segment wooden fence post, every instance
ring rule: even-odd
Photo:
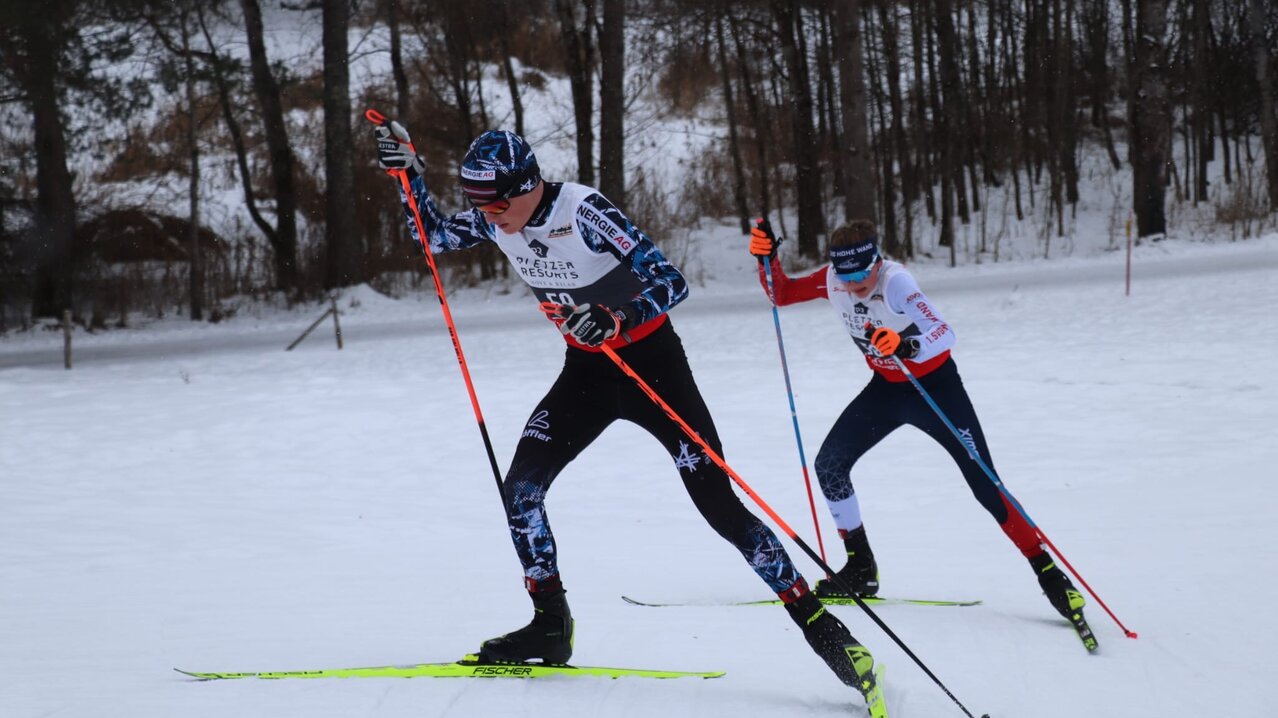
[[[339,319],[338,320],[339,314],[336,303],[336,295],[330,296],[330,312],[333,318],[335,329],[336,342],[338,350],[343,349],[343,344]]]
[[[318,318],[295,340],[286,348],[286,351],[291,351],[307,337],[328,315],[333,309],[328,309]]]
[[[71,313],[69,309],[63,311],[62,316],[62,321],[64,344],[64,363],[65,369],[70,370],[72,367],[72,334]]]

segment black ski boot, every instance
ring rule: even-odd
[[[1034,568],[1040,585],[1053,607],[1063,617],[1072,621],[1075,615],[1080,613],[1086,602],[1084,597],[1074,586],[1067,575],[1056,566],[1051,556],[1046,550],[1039,555],[1029,559],[1030,564]]]
[[[848,557],[846,565],[836,573],[836,577],[849,587],[858,597],[869,597],[876,595],[879,590],[879,575],[875,559],[868,543],[864,525],[849,532],[841,532]],[[818,597],[829,598],[848,598],[850,593],[838,582],[828,578],[817,582],[815,592]]]
[[[844,624],[836,617],[804,586],[802,595],[797,599],[784,605],[790,616],[801,629],[807,642],[843,683],[858,690],[865,698],[871,718],[888,718],[881,689],[874,671],[874,661],[869,651],[854,638]]]
[[[1095,652],[1098,648],[1098,640],[1092,632],[1082,612],[1086,599],[1074,586],[1067,575],[1056,566],[1050,555],[1045,550],[1040,554],[1028,560],[1037,574],[1040,585],[1052,605],[1072,626],[1088,652]]]
[[[566,664],[572,655],[574,624],[566,598],[566,592],[556,579],[553,588],[530,592],[534,608],[534,617],[528,625],[511,633],[485,641],[481,646],[478,656],[479,661],[497,663],[523,663],[537,659],[546,664]]]

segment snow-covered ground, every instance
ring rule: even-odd
[[[0,716],[15,718],[562,716],[863,716],[861,699],[830,676],[780,608],[636,608],[619,597],[706,603],[769,597],[763,583],[698,517],[658,444],[630,425],[616,424],[558,479],[548,501],[577,624],[576,663],[728,672],[720,680],[361,680],[195,683],[169,670],[264,670],[449,661],[527,620],[530,612],[471,408],[434,298],[391,301],[363,290],[342,299],[345,349],[336,351],[327,325],[292,352],[282,351],[323,307],[194,326],[179,319],[75,340],[76,367],[62,369],[60,335],[39,331],[0,339]],[[1038,523],[1139,639],[1128,640],[1093,600],[1087,612],[1102,648],[1089,656],[1040,594],[1029,568],[972,498],[946,454],[915,430],[897,432],[859,463],[854,474],[887,595],[983,599],[974,608],[879,607],[878,613],[973,712],[999,718],[1273,716],[1278,625],[1267,603],[1274,593],[1278,388],[1275,378],[1278,235],[1239,243],[1170,241],[1137,249],[1132,296],[1124,297],[1122,252],[1039,262],[913,268],[958,332],[957,358],[1005,481]],[[735,469],[815,546],[769,310],[740,248],[715,258],[713,278],[672,314]],[[471,290],[453,296],[453,309],[499,461],[505,466],[529,411],[559,369],[563,344],[526,297]],[[807,456],[869,373],[827,305],[812,303],[781,311]],[[959,709],[856,607],[834,609],[887,666],[887,697],[892,718],[959,717]],[[821,511],[826,548],[838,540]],[[792,551],[810,579],[816,567]]]

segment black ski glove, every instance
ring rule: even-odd
[[[558,305],[549,316],[561,322],[559,326],[561,333],[572,336],[578,343],[588,347],[597,347],[629,327],[631,319],[627,309],[613,310],[598,304],[592,305],[583,304],[579,305]]]

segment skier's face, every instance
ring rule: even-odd
[[[881,271],[882,259],[874,263],[869,272],[864,278],[859,281],[854,281],[840,280],[848,292],[860,299],[865,299],[870,294],[877,282]]]
[[[539,182],[534,190],[521,195],[504,200],[509,205],[499,213],[485,213],[486,220],[496,228],[506,234],[514,234],[520,231],[527,223],[539,204],[544,194],[544,182]]]

